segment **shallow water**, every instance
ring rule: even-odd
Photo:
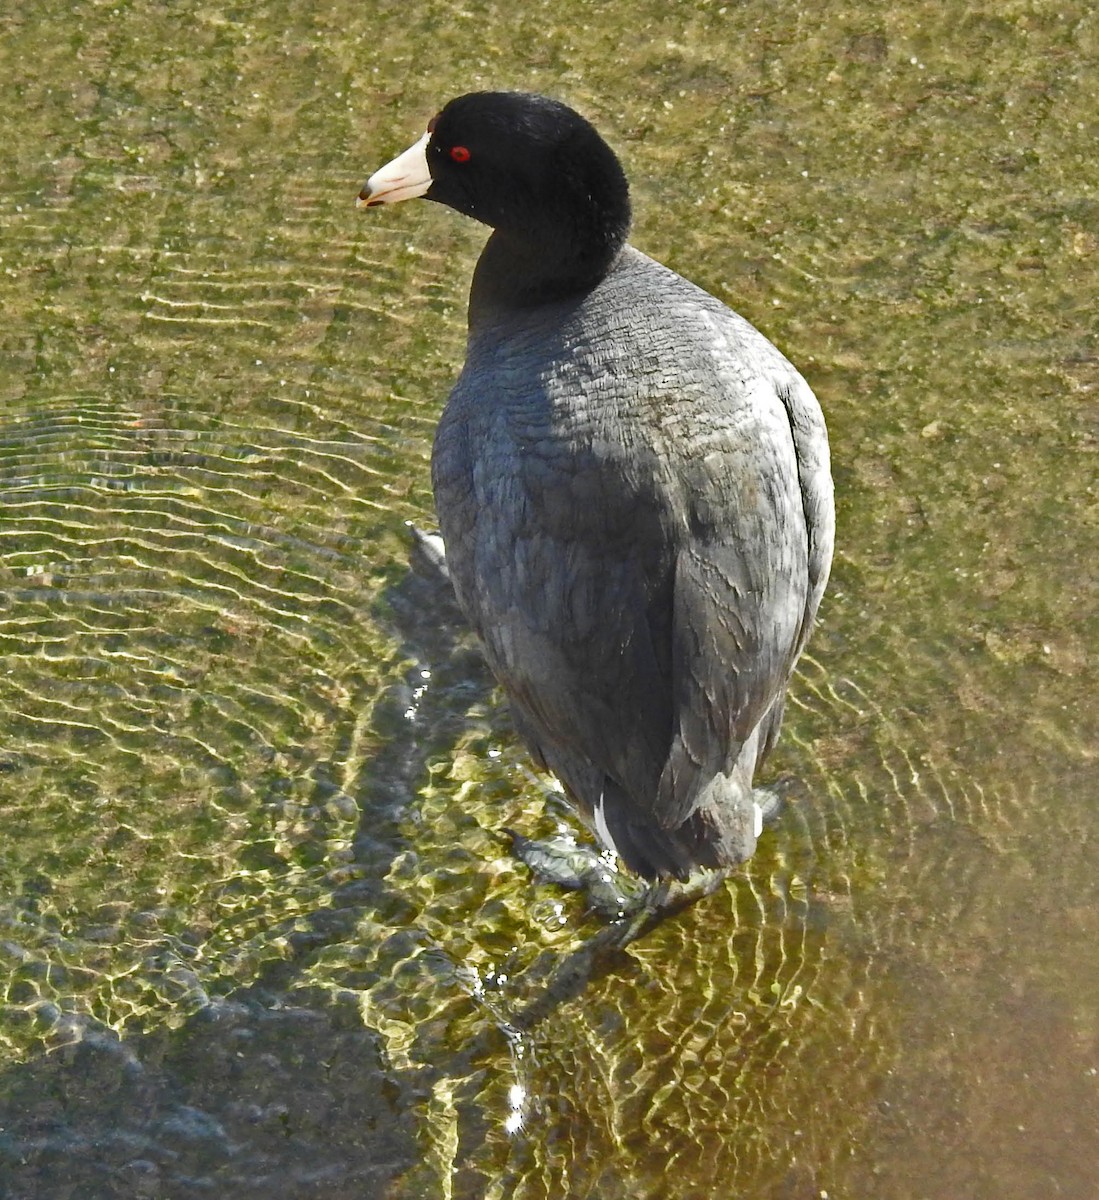
[[[66,5],[32,2],[0,18],[0,133],[9,155],[0,183],[0,646],[0,1196],[9,1196],[702,1197],[1093,1197],[1099,1165],[1099,876],[1096,866],[1096,513],[1099,19],[1086,4],[880,5],[659,4],[409,5]],[[782,346],[816,387],[830,420],[840,509],[840,551],[821,623],[797,681],[776,772],[798,778],[785,815],[739,879],[647,939],[527,1035],[513,1021],[553,965],[597,928],[576,898],[533,883],[508,853],[505,829],[544,834],[566,821],[515,745],[505,710],[445,598],[410,570],[404,522],[430,523],[428,457],[434,420],[462,356],[465,289],[483,231],[435,205],[355,214],[357,187],[451,95],[483,85],[548,90],[586,111],[621,152],[634,184],[637,245],[731,302]]]

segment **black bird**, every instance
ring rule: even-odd
[[[778,737],[788,681],[808,636],[828,579],[835,518],[826,429],[818,403],[802,376],[764,336],[721,302],[625,243],[631,215],[627,180],[615,155],[587,120],[560,102],[528,93],[481,92],[450,100],[415,144],[369,178],[358,199],[367,208],[423,195],[493,227],[471,282],[467,357],[436,432],[432,465],[436,507],[455,593],[514,709],[515,724],[538,764],[554,772],[607,847],[645,879],[687,879],[695,868],[728,868],[752,855],[762,823],[752,777]]]

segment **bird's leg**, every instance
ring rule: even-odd
[[[517,857],[528,866],[538,879],[572,890],[580,891],[586,898],[591,909],[608,918],[628,917],[644,904],[646,894],[633,878],[621,872],[607,854],[594,846],[580,842],[570,833],[561,833],[536,840],[528,839],[512,830],[504,830],[512,839],[512,847]]]
[[[685,883],[666,880],[658,881],[649,887],[638,905],[620,921],[605,927],[557,963],[540,994],[513,1017],[512,1023],[520,1030],[530,1030],[561,1004],[580,995],[591,981],[628,961],[623,952],[628,946],[653,930],[667,918],[680,912],[717,889],[728,875],[726,870],[700,872]]]
[[[656,881],[648,887],[636,908],[611,930],[618,935],[612,939],[615,947],[621,949],[649,933],[666,919],[683,911],[701,899],[713,893],[724,881],[728,874],[728,870],[705,870],[697,873],[684,882],[666,879]]]

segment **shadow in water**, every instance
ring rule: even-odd
[[[499,1138],[515,1131],[486,1108],[486,1100],[527,1119],[503,1094],[546,1095],[537,1078],[542,1045],[529,1031],[562,1015],[563,1007],[610,974],[629,996],[653,985],[645,967],[623,949],[620,926],[603,927],[558,953],[553,944],[520,949],[506,994],[482,987],[432,934],[449,896],[433,893],[434,916],[424,921],[415,886],[446,874],[436,829],[415,837],[432,760],[449,761],[472,725],[492,710],[493,680],[443,578],[422,564],[385,592],[372,619],[390,634],[407,663],[371,711],[371,730],[379,745],[350,788],[360,809],[351,869],[299,918],[275,933],[284,941],[283,956],[263,966],[253,984],[216,999],[194,988],[196,1010],[180,1027],[119,1035],[93,1018],[57,1015],[53,1051],[0,1075],[0,1197],[260,1196],[277,1198],[435,1195],[440,1179],[453,1180],[454,1196],[483,1196],[486,1177],[468,1164],[499,1155]],[[483,884],[467,872],[455,885],[452,922],[474,919],[487,944],[503,929],[509,946],[515,935],[505,916],[480,914],[470,894]],[[798,980],[797,920],[772,923],[782,957],[766,978]],[[762,961],[764,944],[754,935],[753,906],[779,902],[748,886],[733,903],[746,908],[744,961]],[[671,940],[691,943],[695,921],[721,926],[731,915],[727,896],[713,912],[672,919]],[[769,1061],[771,1034],[741,1035],[742,1053]],[[318,803],[335,790],[324,763],[316,763],[312,776]],[[517,1172],[539,1136],[513,1142]],[[585,1051],[584,1017],[578,1016],[577,1053]],[[682,967],[692,956],[665,949]],[[447,816],[462,806],[446,793]],[[709,996],[714,989],[688,984],[687,990]],[[630,1085],[622,1086],[623,1104],[633,1103]],[[761,997],[769,1012],[782,998]]]
[[[356,789],[360,810],[353,878],[333,888],[329,903],[304,917],[287,936],[286,957],[267,966],[253,985],[217,1000],[196,987],[198,1010],[178,1027],[122,1036],[92,1017],[52,1013],[52,1052],[12,1068],[0,1076],[0,1198],[11,1200],[47,1197],[222,1196],[375,1197],[423,1157],[416,1140],[416,1112],[432,1085],[426,1069],[394,1069],[381,1038],[365,1021],[353,991],[334,999],[303,983],[304,975],[328,946],[354,941],[366,913],[384,909],[392,927],[403,903],[386,876],[397,855],[410,851],[398,823],[422,783],[428,757],[446,749],[463,730],[463,707],[486,703],[492,683],[444,579],[423,566],[410,572],[385,595],[380,616],[415,665],[391,687],[372,715],[381,750],[368,762]],[[404,718],[424,671],[430,672],[434,685],[418,697],[416,721]]]
[[[413,1119],[416,1085],[385,1068],[375,1036],[340,1009],[282,1008],[254,993],[246,999],[210,1003],[180,1029],[121,1039],[93,1021],[72,1028],[72,1044],[9,1072],[0,1083],[0,1176],[4,1200],[45,1197],[233,1196],[356,1197],[379,1195],[385,1184],[417,1160]]]

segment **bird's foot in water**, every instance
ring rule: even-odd
[[[717,890],[728,877],[729,869],[702,869],[697,871],[686,881],[662,880],[650,884],[641,895],[639,903],[625,915],[614,944],[621,949],[645,935],[669,917],[676,915]]]
[[[716,890],[729,873],[724,870],[700,870],[685,882],[666,880],[647,885],[637,878],[622,871],[613,855],[591,844],[579,843],[571,833],[563,832],[541,839],[529,839],[508,828],[514,853],[540,881],[584,893],[592,910],[614,921],[629,921],[636,917],[654,918],[647,928]],[[758,819],[761,829],[775,825],[785,808],[787,795],[798,782],[792,778],[784,778],[753,790],[753,799],[758,808]]]
[[[662,880],[647,884],[619,869],[610,853],[578,842],[571,834],[565,833],[534,841],[507,829],[518,858],[527,865],[539,880],[584,893],[591,909],[620,926],[621,940],[613,939],[617,944],[626,945],[668,917],[677,913],[716,890],[727,877],[727,870],[699,870],[688,881]]]
[[[563,1003],[579,996],[592,980],[628,961],[624,954],[626,948],[653,930],[665,920],[716,890],[726,879],[727,871],[702,871],[686,882],[662,881],[646,887],[633,883],[636,897],[628,909],[616,914],[615,920],[584,941],[574,950],[556,962],[539,994],[512,1017],[511,1022],[517,1029],[530,1030]]]
[[[629,917],[645,904],[649,890],[637,880],[621,871],[610,854],[593,846],[580,843],[569,833],[560,833],[544,839],[529,839],[508,829],[515,854],[540,880],[583,893],[592,909],[608,919],[617,920]]]

